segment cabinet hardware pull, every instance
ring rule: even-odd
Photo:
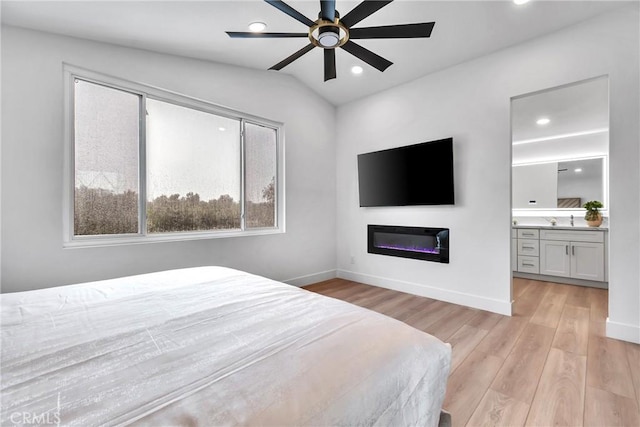
[[[533,264],[523,263],[523,266],[527,266],[534,267],[534,265]]]
[[[565,246],[566,251],[566,255],[568,255],[569,254],[568,249],[568,245]]]
[[[572,255],[575,255],[575,246],[572,245]]]
[[[534,247],[528,246],[523,246],[523,249],[535,249]]]

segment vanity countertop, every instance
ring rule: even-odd
[[[598,227],[578,226],[562,226],[540,225],[522,225],[518,224],[512,226],[512,228],[535,229],[544,229],[569,230],[592,231],[608,231],[608,227],[601,227],[603,226]]]

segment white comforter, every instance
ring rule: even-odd
[[[203,267],[163,272],[71,286],[2,295],[2,362],[2,425],[30,424],[35,418],[45,424],[77,425],[224,425],[437,425],[449,370],[451,348],[431,336],[383,315],[268,279],[227,268]]]

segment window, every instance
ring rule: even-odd
[[[282,125],[154,88],[118,80],[86,71],[80,73],[67,65],[69,162],[67,177],[70,181],[65,230],[66,245],[87,245],[218,237],[251,234],[263,234],[283,231],[282,138]]]
[[[147,233],[176,232],[202,230],[241,229],[241,161],[240,120],[227,118],[157,100],[148,99],[146,104],[147,124]],[[273,222],[267,226],[274,227]]]
[[[83,81],[77,80],[75,86],[74,122],[75,164],[74,235],[91,235],[139,233],[139,205],[138,201],[139,187],[138,171],[139,159],[138,141],[139,135],[138,117],[140,96]]]

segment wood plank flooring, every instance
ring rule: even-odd
[[[514,283],[514,316],[510,317],[344,280],[336,279],[307,286],[308,290],[350,302],[385,314],[431,334],[452,345],[452,365],[444,408],[452,413],[453,426],[640,426],[640,346],[604,337],[608,295],[606,290],[515,278]]]

